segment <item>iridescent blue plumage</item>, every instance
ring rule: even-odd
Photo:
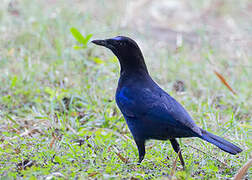
[[[165,140],[169,139],[173,148],[179,155],[182,165],[184,166],[183,156],[180,152],[180,148],[176,138],[189,137],[197,137],[207,141],[215,145],[221,149],[231,154],[236,154],[242,151],[240,148],[229,142],[198,127],[184,108],[173,98],[156,84],[149,75],[142,53],[136,42],[129,38],[121,36],[105,40],[95,40],[93,43],[104,46],[112,50],[119,60],[121,68],[120,77],[116,93],[116,102],[124,117],[137,145],[139,154],[139,163],[143,160],[145,153],[145,140],[152,139]]]

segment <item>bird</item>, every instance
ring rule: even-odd
[[[169,140],[174,150],[178,155],[182,166],[185,167],[185,163],[182,154],[180,146],[177,140],[179,138],[189,138],[196,137],[215,145],[222,150],[230,154],[235,155],[238,153],[242,152],[242,149],[226,140],[203,129],[196,125],[192,118],[182,105],[160,87],[151,77],[149,73],[141,50],[134,40],[125,36],[118,36],[108,39],[96,40],[90,41],[94,44],[108,48],[112,51],[119,61],[120,65],[120,76],[115,96],[116,103],[122,113],[125,120],[137,146],[139,155],[138,164],[142,162],[146,153],[145,148],[145,142],[150,139],[159,140]]]

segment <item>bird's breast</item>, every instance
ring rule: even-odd
[[[120,88],[122,89],[117,90],[116,95],[116,102],[119,108],[123,114],[124,116],[131,117],[135,117],[134,109],[136,102],[135,104],[134,96],[127,87]]]

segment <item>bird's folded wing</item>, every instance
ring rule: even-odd
[[[124,116],[129,117],[140,118],[144,118],[155,121],[160,121],[160,123],[171,127],[192,131],[201,136],[201,132],[198,126],[194,122],[190,116],[184,108],[173,98],[168,94],[160,89],[157,91],[152,91],[148,88],[141,88],[141,90],[134,90],[134,91],[127,88],[122,88],[122,90],[117,94],[116,101]]]
[[[167,124],[167,126],[186,130],[190,130],[197,134],[197,135],[201,136],[201,132],[199,128],[194,122],[190,116],[182,106],[176,100],[169,96],[168,96],[164,98],[159,102],[154,103],[152,107],[147,111],[146,116],[150,116],[148,117],[154,119],[157,121],[162,121],[163,124]]]
[[[173,98],[163,91],[161,95],[154,93],[147,89],[141,89],[141,91],[135,91],[134,94],[125,88],[118,94],[117,99],[117,103],[123,114],[127,117],[143,118],[145,117],[149,119],[153,119],[155,121],[160,121],[161,124],[165,124],[170,127],[179,128],[183,129],[190,130],[201,136],[201,132],[198,126],[194,122],[190,116],[184,108]]]

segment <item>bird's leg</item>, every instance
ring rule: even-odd
[[[176,139],[170,139],[170,141],[175,152],[178,153],[179,158],[183,167],[183,170],[185,168],[185,164],[183,159],[181,150],[179,144]]]
[[[138,164],[140,164],[144,158],[145,154],[145,141],[141,140],[135,140],[138,150],[139,155],[139,159]]]

